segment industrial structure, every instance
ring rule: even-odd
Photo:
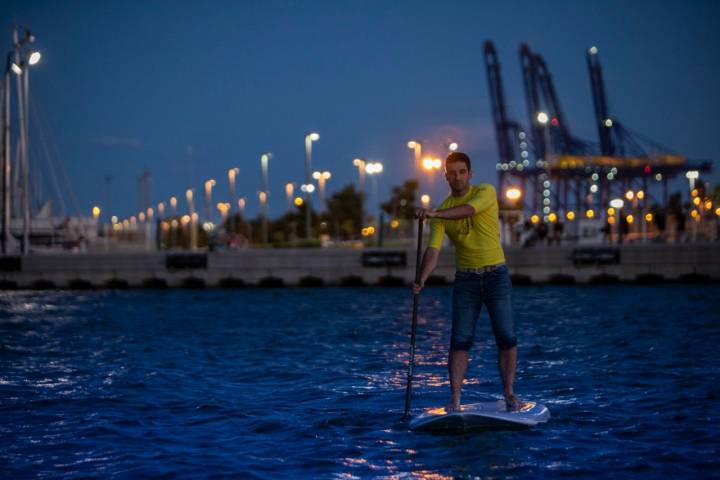
[[[527,112],[527,128],[508,116],[498,55],[492,43],[488,40],[483,48],[499,156],[498,170],[498,190],[506,201],[531,216],[534,222],[581,218],[607,219],[607,209],[612,199],[628,199],[636,209],[648,211],[652,206],[668,205],[668,182],[679,174],[692,178],[711,170],[711,161],[690,162],[683,156],[670,152],[658,144],[633,133],[609,112],[597,47],[591,47],[586,52],[593,97],[594,112],[599,141],[594,143],[579,139],[573,135],[563,111],[549,70],[542,56],[523,43],[519,50]]]

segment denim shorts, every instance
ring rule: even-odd
[[[456,272],[453,293],[453,306],[451,344],[451,350],[470,350],[474,341],[476,325],[483,305],[487,308],[497,346],[502,350],[517,346],[517,340],[515,335],[511,304],[511,296],[512,286],[507,266],[503,265],[489,272],[475,273],[460,271]]]

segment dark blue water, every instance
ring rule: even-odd
[[[719,417],[720,286],[607,287],[541,287],[515,288],[514,304],[521,351],[517,390],[521,397],[546,404],[554,418],[536,429],[442,436],[409,432],[399,420],[403,407],[410,318],[411,296],[407,289],[332,289],[123,292],[7,292],[0,294],[0,473],[9,478],[141,477],[154,476],[189,478],[240,476],[247,478],[700,478],[720,475]],[[444,405],[448,391],[445,362],[451,288],[428,288],[422,296],[414,408]],[[483,321],[463,400],[469,402],[498,398],[501,390],[488,323]]]

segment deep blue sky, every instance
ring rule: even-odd
[[[331,170],[330,191],[358,179],[351,159],[359,156],[385,163],[381,192],[411,176],[412,156],[405,143],[415,137],[439,154],[446,139],[452,137],[474,158],[476,180],[495,181],[496,151],[482,53],[483,41],[491,39],[500,53],[508,103],[513,116],[526,123],[517,50],[522,41],[544,56],[553,76],[573,133],[596,142],[589,83],[584,53],[591,44],[599,47],[612,115],[637,131],[693,159],[717,158],[720,62],[720,2],[610,1],[423,2],[419,1],[172,1],[23,1],[0,3],[0,22],[10,49],[10,28],[14,21],[30,26],[44,57],[31,74],[32,92],[75,188],[83,214],[94,204],[108,204],[104,176],[112,175],[110,211],[124,217],[138,211],[138,178],[146,166],[152,171],[154,204],[193,185],[199,192],[204,179],[217,178],[216,199],[227,198],[227,168],[240,166],[239,193],[250,198],[248,211],[255,214],[260,183],[260,154],[266,150],[275,153],[270,165],[271,213],[276,216],[285,208],[284,183],[303,181],[303,134],[314,129],[322,135],[314,150],[314,168]],[[438,178],[434,198],[445,192]],[[192,146],[192,162],[186,152]]]

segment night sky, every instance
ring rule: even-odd
[[[261,152],[273,152],[270,168],[271,214],[275,217],[285,209],[284,183],[303,181],[304,135],[311,130],[321,133],[313,154],[313,169],[330,170],[329,192],[358,180],[352,158],[361,157],[385,164],[379,187],[382,195],[412,175],[412,153],[405,144],[411,139],[422,139],[428,151],[443,156],[445,140],[453,139],[474,159],[475,181],[495,181],[496,152],[482,51],[484,40],[493,40],[500,55],[510,115],[526,124],[518,48],[523,41],[545,57],[574,135],[597,142],[584,50],[593,45],[598,46],[612,115],[640,133],[693,160],[717,158],[717,119],[720,112],[720,2],[678,1],[435,2],[407,1],[133,1],[23,1],[0,2],[0,23],[9,50],[13,21],[30,27],[44,56],[31,73],[31,94],[36,105],[31,133],[33,161],[48,173],[36,120],[43,120],[48,145],[54,144],[73,184],[81,213],[88,215],[93,204],[102,205],[104,214],[124,217],[138,212],[138,178],[146,167],[152,172],[154,204],[177,194],[184,210],[184,190],[191,185],[200,194],[204,179],[218,179],[213,201],[228,199],[227,169],[239,166],[238,193],[248,198],[248,214],[257,213]],[[446,192],[441,177],[436,178],[433,202]]]

